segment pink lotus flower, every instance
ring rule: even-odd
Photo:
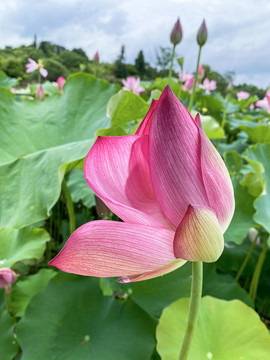
[[[249,93],[244,91],[239,91],[241,92],[237,92],[237,98],[240,102],[240,100],[244,100],[248,99],[250,95]]]
[[[93,58],[93,61],[99,63],[99,54],[100,53],[96,52]]]
[[[63,93],[63,87],[66,81],[67,80],[63,77],[61,76],[57,78],[57,88],[60,93]]]
[[[40,74],[44,77],[47,77],[48,73],[46,69],[44,69],[43,61],[39,59],[38,62],[38,63],[34,60],[30,58],[28,58],[29,63],[26,64],[26,72],[28,73],[33,72],[37,70],[39,70]]]
[[[187,91],[191,89],[192,89],[194,82],[194,77],[192,73],[186,73],[182,72],[184,73],[179,73],[179,80],[180,82],[184,82],[184,85],[182,87],[183,90]]]
[[[90,276],[106,277],[121,276],[120,282],[145,280],[165,274],[178,268],[188,261],[197,261],[214,262],[223,251],[224,244],[223,235],[230,222],[234,211],[234,201],[232,184],[227,170],[220,156],[205,134],[198,114],[194,120],[186,109],[167,86],[158,101],[153,101],[149,111],[134,135],[118,137],[98,137],[88,154],[85,161],[84,172],[87,183],[112,211],[125,222],[100,220],[87,223],[78,228],[71,236],[61,251],[49,264],[67,272]]]
[[[140,82],[140,78],[131,77],[127,77],[127,79],[122,79],[123,86],[123,90],[127,90],[132,92],[138,95],[140,95],[140,93],[145,91],[145,88],[139,86]]]
[[[36,94],[36,99],[43,101],[45,98],[45,93],[43,88],[41,84],[40,84],[37,89]]]
[[[199,65],[198,70],[198,76],[201,78],[203,78],[205,73],[203,65]]]
[[[260,107],[264,108],[270,115],[270,88],[266,93],[264,98],[263,99],[256,102],[255,105],[258,107]]]
[[[180,71],[179,76],[179,82],[185,82],[194,78],[193,74],[191,73],[187,73],[183,72],[182,74]]]
[[[187,79],[183,86],[182,85],[183,90],[187,91],[192,89],[193,87],[194,81],[195,81],[194,77]]]
[[[10,292],[11,288],[11,284],[15,282],[16,280],[16,274],[9,268],[1,268],[0,271],[0,288],[5,288],[7,292]]]
[[[216,89],[216,82],[215,80],[211,80],[211,81],[207,78],[206,78],[203,83],[199,87],[205,90],[205,92],[208,96],[210,93],[210,92]]]

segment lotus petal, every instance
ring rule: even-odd
[[[190,261],[215,262],[220,256],[224,247],[224,241],[221,229],[217,218],[213,210],[206,207],[189,205],[189,206],[183,219],[176,231],[174,241],[174,252],[176,257]]]
[[[136,136],[135,135],[122,137],[98,137],[87,156],[85,162],[84,171],[86,180],[88,184],[92,189],[116,215],[125,221],[160,227],[170,227],[167,222],[161,210],[154,194],[149,174],[148,155],[148,136]]]
[[[71,236],[61,251],[49,264],[54,266],[65,272],[74,273],[82,275],[104,277],[109,277],[139,274],[152,271],[170,263],[176,259],[173,252],[173,245],[174,231],[137,224],[131,224],[104,220],[100,220],[87,223],[78,228]]]
[[[172,92],[169,87],[166,87],[160,98],[153,114],[149,135],[149,155],[150,173],[154,191],[165,216],[172,225],[176,228],[180,224],[189,204],[204,205],[209,206],[206,193],[202,179],[201,169],[200,148],[200,134],[197,125],[185,107],[179,101]]]

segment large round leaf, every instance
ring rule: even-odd
[[[45,291],[33,298],[28,307],[23,318],[19,323],[17,329],[18,340],[22,350],[22,360],[91,360],[99,360],[103,359],[110,360],[148,360],[155,346],[154,333],[156,322],[141,309],[130,299],[126,301],[118,300],[113,297],[104,297],[99,288],[99,279],[75,276],[59,273],[49,284]]]
[[[106,107],[111,96],[117,91],[117,87],[87,74],[74,74],[66,82],[64,95],[56,95],[46,98],[43,102],[35,100],[20,102],[15,101],[14,97],[8,89],[0,88],[0,142],[1,146],[0,157],[0,202],[5,210],[1,212],[0,227],[12,227],[19,228],[29,225],[46,218],[59,196],[61,189],[61,182],[66,168],[60,165],[70,163],[69,169],[74,167],[79,159],[84,158],[90,148],[97,130],[109,126],[109,120],[106,116]]]
[[[262,176],[265,182],[265,188],[262,193],[254,203],[254,205],[256,212],[254,216],[254,220],[259,224],[263,226],[269,233],[270,231],[270,178],[270,144],[265,144],[263,145],[259,145],[251,146],[246,150],[244,154],[246,158],[251,164],[254,167],[255,171],[260,172],[260,168],[262,167]]]
[[[1,310],[0,313],[0,327],[1,331],[0,342],[0,359],[3,360],[12,360],[17,353],[18,351],[18,345],[16,340],[14,336],[14,332],[15,320],[12,318],[10,316],[6,310]]]
[[[46,242],[50,241],[50,236],[46,230],[38,228],[26,227],[28,228],[20,229],[21,230],[6,228],[0,230],[0,268],[6,267],[10,267],[17,262],[34,258],[40,258],[43,254],[45,250],[46,246]]]
[[[73,169],[69,174],[68,178],[67,183],[73,202],[77,202],[82,201],[83,205],[84,205],[89,208],[90,208],[96,205],[95,198],[95,194],[86,182],[82,169]]]
[[[189,262],[182,267],[166,275],[145,281],[131,283],[129,284],[119,284],[116,278],[111,278],[101,279],[101,286],[104,294],[112,293],[114,291],[123,296],[130,296],[141,308],[154,317],[158,319],[161,314],[163,309],[178,299],[189,296],[191,285],[191,263]],[[203,294],[208,295],[215,296],[219,298],[228,300],[239,299],[243,301],[249,305],[253,305],[251,300],[245,290],[241,288],[239,284],[235,282],[233,277],[224,275],[217,273],[215,264],[204,264],[204,277]]]
[[[261,321],[257,313],[239,300],[234,300],[229,302],[209,297],[204,297],[201,302],[199,316],[188,359],[191,360],[207,359],[211,360],[265,360],[269,359],[270,347],[270,338],[267,330],[265,326]],[[173,360],[178,358],[187,320],[189,300],[184,298],[177,301],[164,310],[157,328],[157,349],[163,360]]]
[[[47,285],[50,280],[57,274],[54,270],[50,269],[41,269],[38,273],[27,277],[22,281],[18,281],[13,285],[11,294],[12,302],[12,310],[13,314],[17,317],[22,317],[30,301],[34,296],[42,291]]]
[[[252,217],[255,211],[253,205],[254,197],[250,195],[247,187],[240,184],[236,178],[233,178],[233,183],[235,198],[235,209],[234,213],[233,218],[229,226],[224,235],[225,242],[233,242],[240,245],[247,234],[249,229],[254,226],[254,221]]]

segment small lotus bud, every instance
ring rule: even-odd
[[[11,284],[15,282],[16,280],[16,276],[15,272],[14,272],[9,268],[3,268],[1,269],[0,270],[0,288],[6,288],[6,291],[9,292],[10,292],[11,286]]]
[[[205,22],[205,20],[203,20],[202,24],[199,29],[197,35],[197,41],[200,47],[201,47],[206,43],[208,34],[207,35],[207,30]]]
[[[61,76],[57,78],[57,88],[60,93],[63,93],[63,86],[66,81],[67,80],[63,77]]]
[[[99,54],[100,53],[96,52],[93,58],[93,61],[97,63],[99,63]]]
[[[43,88],[41,84],[40,84],[38,88],[37,87],[36,95],[36,99],[43,101],[45,98],[45,93]]]
[[[205,73],[203,65],[199,65],[198,70],[198,76],[202,79],[203,78]]]
[[[256,241],[256,245],[260,245],[260,238],[258,230],[254,228],[250,228],[248,232],[248,237],[250,242],[253,243],[255,241]]]
[[[173,45],[175,46],[181,42],[182,36],[182,29],[181,27],[179,18],[178,18],[172,30],[171,34],[170,39]]]

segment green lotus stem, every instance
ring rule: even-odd
[[[171,62],[169,72],[169,84],[171,81],[172,73],[173,63],[175,54],[175,50],[176,44],[175,46],[174,44],[171,58]]]
[[[195,76],[193,85],[192,92],[189,104],[189,106],[188,110],[191,111],[193,105],[196,89],[197,80],[198,76],[198,71],[200,60],[202,45],[201,47],[200,45],[199,50],[197,61]]]
[[[260,234],[260,232],[259,231],[255,238],[251,245],[251,246],[241,266],[235,278],[235,282],[238,282],[251,256],[256,245],[257,240]]]
[[[229,100],[230,95],[229,94],[226,96],[224,109],[223,114],[223,115],[221,123],[221,128],[224,129],[225,122],[226,120],[227,108]],[[219,146],[221,141],[220,137],[217,141],[216,149],[218,150],[219,148]]]
[[[202,262],[192,262],[192,280],[190,300],[189,307],[189,311],[187,324],[185,333],[180,353],[179,360],[185,360],[187,359],[194,333],[199,313],[199,309],[201,298],[202,293],[203,271],[203,266]]]
[[[65,179],[63,179],[62,186],[63,193],[65,197],[66,201],[67,209],[69,218],[70,228],[70,234],[71,234],[75,231],[76,227],[75,220],[75,216],[73,202],[71,197],[70,192],[66,183]]]
[[[263,248],[261,252],[257,263],[255,269],[251,282],[249,294],[254,303],[256,299],[258,285],[261,273],[261,272],[265,259],[268,248],[268,242],[269,234],[266,234],[265,238],[264,239]]]
[[[12,306],[11,295],[10,291],[5,291],[5,299],[7,312],[11,315],[12,315]]]

